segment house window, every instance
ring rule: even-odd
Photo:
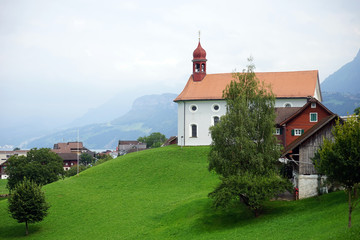
[[[216,117],[213,117],[214,126],[217,125],[220,120],[218,116],[214,116]]]
[[[281,129],[280,128],[276,128],[275,131],[275,135],[281,135]]]
[[[71,167],[72,166],[75,164],[71,163]]]
[[[311,103],[311,108],[316,108],[316,103]]]
[[[316,113],[310,113],[310,122],[317,122],[318,120],[318,114]]]
[[[68,163],[66,161],[65,165],[68,166]]]
[[[190,108],[191,113],[192,112],[196,112],[198,108],[197,107],[196,105],[191,105]]]
[[[191,137],[196,138],[197,136],[197,125],[196,124],[192,124],[191,127]]]
[[[292,136],[301,136],[304,132],[304,130],[302,129],[292,129],[291,134],[292,132]]]

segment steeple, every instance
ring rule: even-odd
[[[206,73],[206,60],[207,62],[206,56],[206,52],[202,47],[200,43],[200,31],[199,33],[199,42],[197,48],[194,50],[193,55],[193,61],[192,59],[193,65],[193,80],[196,81],[200,81],[205,77]]]

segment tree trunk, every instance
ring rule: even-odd
[[[28,235],[28,221],[25,221],[26,225],[26,235]]]
[[[351,228],[351,220],[352,208],[351,199],[352,189],[350,188],[348,192],[348,196],[349,200],[348,198],[349,204],[349,218],[348,227]]]

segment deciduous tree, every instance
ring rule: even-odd
[[[159,132],[153,132],[155,133],[151,133],[149,136],[139,137],[138,140],[140,142],[142,142],[147,144],[147,148],[154,148],[159,147],[167,140],[165,136]]]
[[[80,156],[80,163],[86,166],[89,164],[93,163],[95,159],[90,154],[86,153],[82,153]]]
[[[212,140],[211,148],[209,156],[209,171],[213,170],[220,175],[221,183],[209,196],[214,199],[214,206],[218,207],[223,206],[227,206],[234,200],[239,200],[245,204],[258,216],[261,211],[264,201],[268,200],[277,194],[285,191],[285,188],[290,186],[288,181],[279,176],[276,164],[280,155],[280,151],[277,145],[277,140],[273,134],[275,126],[275,112],[274,110],[275,98],[270,88],[263,85],[256,77],[251,59],[249,59],[250,63],[247,69],[242,72],[234,74],[234,79],[226,88],[223,93],[223,96],[226,101],[226,114],[222,116],[218,124],[210,128]]]
[[[319,173],[327,176],[330,181],[339,183],[344,187],[348,197],[348,210],[349,214],[348,219],[348,227],[351,227],[351,213],[360,201],[359,197],[360,185],[360,120],[354,116],[350,116],[347,120],[342,123],[338,119],[332,131],[334,139],[324,139],[323,145],[318,150],[313,159],[316,168]]]
[[[26,156],[11,156],[8,161],[8,165],[6,171],[9,176],[7,185],[10,191],[14,188],[16,184],[22,181],[24,177],[35,182],[40,185],[44,185],[58,180],[58,179],[64,175],[63,164],[63,159],[51,150],[47,148],[42,148],[38,149],[34,148],[29,151]]]
[[[46,203],[44,194],[41,190],[41,187],[34,182],[24,178],[24,180],[16,185],[8,200],[8,206],[9,212],[14,219],[21,223],[25,222],[26,230],[26,235],[28,235],[28,223],[33,223],[37,222],[42,221],[47,214],[47,210],[49,209],[49,205]]]

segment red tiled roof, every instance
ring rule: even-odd
[[[314,96],[316,87],[318,80],[318,70],[312,70],[310,71],[277,72],[261,72],[255,73],[258,79],[268,85],[270,84],[273,92],[277,98],[293,98]],[[207,74],[202,81],[194,81],[191,75],[185,87],[178,97],[173,101],[194,100],[200,100],[223,99],[222,96],[223,91],[226,87],[233,79],[233,73],[224,73],[220,74]]]

